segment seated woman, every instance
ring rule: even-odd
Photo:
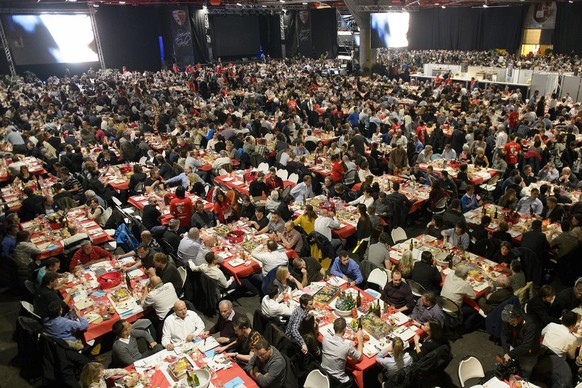
[[[103,364],[96,362],[90,362],[84,366],[81,373],[80,380],[82,388],[106,388],[107,386],[106,380],[114,376],[124,376],[130,374],[130,372],[122,368],[104,369]]]
[[[498,230],[492,233],[492,237],[495,238],[499,239],[499,240],[508,242],[510,245],[512,242],[512,237],[510,233],[508,232],[509,228],[508,222],[502,221],[500,222],[499,223]]]
[[[135,164],[133,168],[133,174],[130,178],[128,186],[129,191],[131,195],[142,194],[145,189],[145,187],[140,190],[140,186],[145,186],[144,183],[147,177],[143,170],[142,166],[139,164]],[[138,185],[141,183],[143,185]]]
[[[20,173],[14,179],[14,183],[16,183],[21,182],[26,184],[27,183],[35,179],[34,175],[32,175],[29,171],[28,166],[24,165],[20,167]]]
[[[267,198],[266,202],[265,207],[268,211],[269,212],[273,212],[277,210],[280,204],[279,193],[277,190],[273,190]]]
[[[296,279],[290,274],[289,269],[285,266],[279,266],[276,271],[275,278],[272,284],[276,286],[281,296],[286,296],[284,295],[294,289],[303,290],[303,285]]]
[[[413,360],[410,354],[404,351],[404,343],[400,337],[394,337],[391,343],[376,356],[376,362],[386,370],[388,376],[392,376],[397,375],[398,371],[411,365],[412,365]]]
[[[475,165],[475,167],[479,167],[488,168],[489,166],[489,162],[487,157],[483,148],[479,147],[478,147],[476,151],[476,154],[473,160],[473,162]]]
[[[443,239],[442,238],[443,222],[442,216],[438,215],[433,215],[431,221],[427,224],[426,233],[427,234],[436,238],[439,240]]]
[[[448,343],[444,335],[443,327],[435,320],[430,320],[420,326],[427,335],[422,342],[418,333],[414,337],[414,347],[411,356],[416,360],[420,360],[428,354],[439,347]]]
[[[514,254],[511,252],[512,244],[506,241],[502,241],[499,249],[494,252],[489,259],[498,263],[503,263],[510,264],[512,260],[516,258]]]
[[[321,360],[321,345],[318,339],[318,334],[319,330],[318,326],[318,322],[316,321],[314,316],[309,314],[305,317],[301,323],[299,328],[299,332],[308,348],[308,352],[314,356],[319,360]]]
[[[518,201],[515,189],[511,188],[507,188],[506,192],[501,196],[497,204],[503,208],[510,209],[515,209],[516,206]]]
[[[217,190],[215,196],[214,202],[213,211],[218,219],[222,223],[227,223],[234,219],[235,215],[234,211],[231,206],[230,201],[226,197],[222,191]]]

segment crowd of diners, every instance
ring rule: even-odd
[[[484,325],[484,318],[526,285],[522,261],[513,254],[518,245],[501,222],[495,232],[487,229],[491,219],[484,215],[480,225],[467,225],[463,214],[482,205],[482,188],[471,186],[468,165],[495,170],[501,177],[490,201],[532,218],[531,230],[524,233],[519,246],[530,248],[545,267],[578,251],[582,235],[582,205],[563,194],[580,187],[580,155],[577,141],[582,125],[579,103],[568,96],[542,95],[533,89],[528,97],[508,86],[465,87],[449,79],[415,84],[376,76],[328,75],[325,70],[336,65],[333,61],[303,59],[188,67],[185,71],[136,72],[103,70],[86,74],[30,81],[5,76],[0,84],[0,108],[5,162],[13,162],[30,155],[42,161],[47,174],[58,178],[51,196],[25,191],[26,209],[2,215],[2,261],[11,260],[39,286],[33,300],[46,331],[77,349],[87,348],[77,336],[89,323],[69,309],[70,290],[63,299],[58,291],[59,273],[69,268],[56,258],[38,262],[39,251],[20,227],[21,218],[41,217],[64,208],[54,197],[66,197],[78,205],[87,204],[89,213],[112,206],[112,197],[124,198],[174,185],[178,187],[169,209],[173,217],[166,227],[155,201],[144,207],[139,247],[134,252],[150,278],[142,303],[153,308],[149,316],[153,330],[121,320],[114,325],[113,360],[121,368],[174,343],[218,333],[219,351],[241,364],[260,387],[285,386],[285,357],[254,329],[245,313],[233,310],[230,300],[220,301],[218,322],[209,330],[180,297],[181,289],[176,267],[205,272],[221,288],[261,295],[261,313],[279,322],[304,354],[312,354],[324,371],[346,387],[353,383],[345,367],[347,358],[358,360],[362,357],[362,331],[356,331],[357,347],[342,340],[347,321],[339,317],[333,324],[334,334],[317,341],[317,321],[312,317],[313,298],[305,293],[293,311],[279,299],[290,288],[302,289],[327,274],[317,259],[302,255],[300,232],[320,232],[337,253],[328,272],[363,288],[360,261],[366,260],[388,271],[390,280],[382,292],[382,299],[413,319],[426,335],[414,337],[407,351],[398,337],[376,357],[390,379],[447,343],[445,315],[436,301],[440,294],[458,303],[465,317],[465,332]],[[478,250],[480,240],[500,240],[498,248],[487,253],[489,259],[508,265],[508,270],[477,303],[478,309],[466,303],[476,296],[466,280],[468,269],[460,265],[443,283],[431,252],[424,252],[416,263],[406,254],[398,264],[391,263],[389,251],[395,210],[412,206],[395,183],[388,193],[380,190],[373,178],[388,173],[431,187],[429,201],[412,218],[427,223],[426,233],[447,240],[461,250]],[[582,302],[582,283],[576,266],[570,286],[559,292],[547,284],[536,289],[525,305],[503,308],[501,342],[505,360],[519,359],[523,376],[528,377],[545,351],[567,364],[575,380],[577,314],[571,311]],[[265,295],[251,279],[240,286],[222,273],[212,237],[200,238],[203,229],[241,219],[260,233],[268,233],[270,255],[253,255],[264,264],[257,280],[262,281],[269,269],[277,269]],[[273,171],[260,176],[251,187],[251,198],[212,186],[222,168],[254,168],[258,161],[299,174],[298,184],[282,199],[283,184]],[[331,232],[340,226],[333,211],[307,208],[298,218],[288,207],[292,202],[303,202],[321,193],[358,205],[356,237],[338,240]],[[473,65],[500,64],[499,53],[488,52],[410,51],[379,54],[385,62],[418,67],[427,62],[468,62]],[[544,66],[552,70],[574,71],[580,65],[578,56],[526,57],[503,55],[517,67]],[[129,189],[117,192],[100,179],[106,167],[134,163]],[[104,378],[124,370],[108,370],[91,361],[83,369],[82,386],[102,387]],[[419,164],[436,160],[457,161],[462,165],[456,178],[421,169]],[[96,258],[113,256],[87,241],[73,257],[76,263],[88,265]],[[332,161],[331,174],[324,176],[309,169],[305,158],[312,155]],[[2,184],[25,184],[38,179],[25,168]],[[187,192],[203,196],[212,190],[210,210],[186,197]],[[422,284],[427,291],[415,303],[407,278]],[[201,171],[201,152],[217,154],[210,171]],[[544,220],[561,225],[561,233],[547,236],[541,231]],[[303,256],[290,260],[277,254],[277,242]],[[357,171],[358,191],[342,179],[353,170]],[[430,216],[442,198],[447,198],[447,208],[443,215]],[[178,260],[174,263],[158,244],[167,241]],[[166,141],[162,150],[149,144],[152,134]],[[352,251],[363,240],[369,247],[354,258]],[[334,135],[326,145],[317,136],[320,130]],[[141,353],[136,342],[144,337],[149,349]],[[97,147],[102,149],[94,160],[87,151]],[[144,173],[138,162],[144,158],[150,173]],[[274,139],[274,148],[269,150],[265,138]],[[256,196],[266,201],[255,205]]]

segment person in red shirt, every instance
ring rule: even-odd
[[[180,227],[184,229],[188,229],[190,225],[193,209],[193,207],[191,199],[185,197],[185,190],[183,186],[178,186],[175,193],[177,197],[170,201],[170,212],[175,218],[179,219],[180,223]]]
[[[333,182],[336,183],[341,181],[342,180],[345,173],[345,169],[343,164],[339,157],[339,155],[335,154],[337,155],[332,155],[331,159],[332,161],[332,166],[330,176]]]
[[[506,156],[506,161],[509,166],[515,166],[519,160],[519,156],[521,152],[521,147],[519,143],[515,141],[516,137],[515,135],[510,135],[510,141],[506,144],[504,148],[504,152]]]
[[[511,108],[508,116],[509,126],[512,130],[513,129],[517,128],[519,121],[519,114],[514,110],[516,109]]]
[[[230,202],[223,192],[219,190],[217,190],[214,202],[213,211],[218,219],[218,221],[222,223],[226,223],[232,220],[235,215]]]
[[[425,145],[425,138],[427,129],[423,121],[420,121],[418,126],[416,129],[416,135],[422,144]]]
[[[101,259],[112,259],[113,255],[109,252],[104,249],[97,246],[92,245],[91,241],[87,240],[82,243],[80,248],[75,252],[71,260],[69,268],[69,272],[74,272],[75,267],[79,265],[83,265],[84,266],[92,264],[92,263]]]

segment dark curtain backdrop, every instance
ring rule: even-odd
[[[337,12],[335,8],[330,8],[326,9],[311,10],[311,28],[312,44],[313,48],[312,57],[319,57],[324,54],[327,58],[335,58],[338,52],[337,31],[337,20],[336,18]]]
[[[159,70],[161,66],[161,59],[158,36],[162,35],[164,39],[164,44],[166,51],[172,47],[171,36],[166,34],[162,26],[167,25],[167,7],[126,7],[101,5],[96,15],[96,20],[101,40],[105,62],[108,68],[119,68],[125,66],[130,70]],[[167,63],[173,63],[173,59],[166,57]]]
[[[206,39],[206,30],[204,22],[205,16],[205,11],[198,9],[191,9],[191,18],[192,40],[194,51],[194,55],[197,63],[203,64],[209,62],[209,54]]]
[[[410,25],[408,35],[409,49],[436,49],[459,50],[484,50],[498,48],[505,49],[511,52],[516,52],[521,42],[523,23],[527,8],[523,6],[515,7],[463,8],[451,8],[443,9],[439,8],[423,9],[410,14]]]
[[[297,25],[297,11],[288,11],[284,18],[286,27],[285,34],[286,56],[291,57],[298,55]]]
[[[280,15],[276,14],[274,15],[260,14],[259,17],[260,43],[264,54],[268,55],[272,58],[279,58],[282,56],[281,47],[280,24]]]
[[[578,54],[582,54],[582,25],[581,21],[582,13],[582,3],[578,2],[572,4],[564,2],[566,3],[557,3],[557,7],[556,24],[553,37],[554,52],[559,53],[568,54],[573,53]]]
[[[297,35],[297,31],[299,20],[298,11],[288,11],[285,17],[286,28],[286,53],[288,57],[292,57],[296,55],[302,55],[313,58],[320,57],[323,53],[329,58],[335,58],[338,52],[337,31],[336,10],[332,8],[330,9],[310,10],[311,28],[311,48],[300,47]]]

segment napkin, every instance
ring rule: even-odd
[[[224,384],[224,388],[235,388],[239,387],[244,386],[244,381],[239,377],[237,377]]]

